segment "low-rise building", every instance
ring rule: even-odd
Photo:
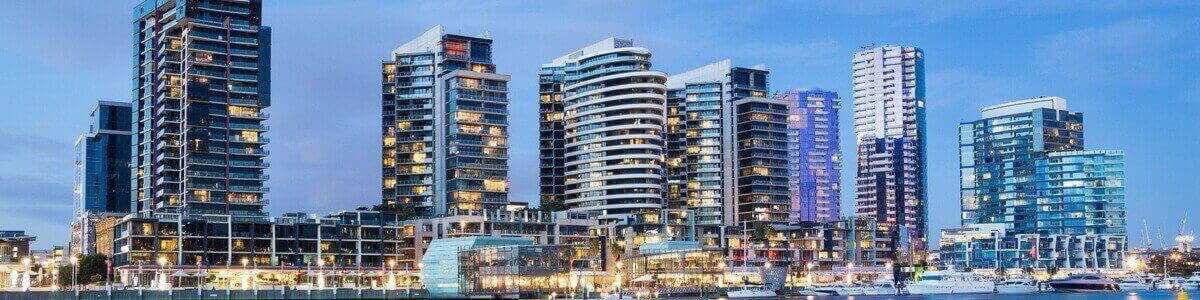
[[[1106,235],[1088,234],[1076,235],[1054,234],[1013,234],[1011,224],[1001,223],[972,224],[959,228],[943,229],[939,252],[941,262],[961,270],[975,270],[983,272],[1002,270],[1009,272],[1018,272],[1029,269],[1042,270],[1053,268],[1070,272],[1083,272],[1113,270],[1123,268],[1125,255],[1128,245],[1125,235]]]
[[[31,283],[33,259],[30,254],[30,243],[37,238],[28,235],[23,231],[0,231],[0,289],[15,288],[28,288]]]

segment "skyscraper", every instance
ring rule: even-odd
[[[1065,98],[1042,97],[1016,101],[983,108],[981,119],[960,124],[960,163],[962,214],[962,225],[989,223],[1009,223],[1012,232],[1020,234],[1125,234],[1123,154],[1117,151],[1084,151],[1083,114],[1068,111]]]
[[[132,205],[130,194],[130,163],[132,111],[130,102],[100,101],[91,114],[91,121],[88,131],[81,135],[75,144],[74,203],[75,217],[79,219],[85,212],[130,212]]]
[[[270,104],[270,27],[261,26],[261,2],[257,0],[224,0],[178,1],[146,0],[135,8],[133,44],[133,101],[132,196],[137,202],[135,211],[173,212],[182,207],[193,214],[220,214],[263,215],[262,208],[267,202],[265,198],[266,139],[265,110]]]
[[[498,74],[492,61],[491,48],[492,41],[487,37],[445,33],[440,24],[397,48],[382,65],[383,83],[382,101],[383,111],[383,203],[409,207],[421,214],[441,214],[451,211],[473,211],[501,208],[508,203],[508,167],[507,144],[508,130],[507,89],[508,75]]]
[[[666,78],[664,73],[650,70],[650,50],[636,46],[629,40],[609,38],[557,58],[542,66],[540,77],[542,102],[552,102],[540,107],[543,122],[551,122],[561,110],[562,118],[561,143],[558,139],[556,125],[543,123],[541,145],[542,185],[562,182],[560,186],[543,187],[542,199],[556,200],[558,190],[562,192],[562,206],[572,211],[593,213],[604,219],[618,219],[635,212],[662,208],[664,176],[662,164],[663,148],[662,133],[664,121]]]
[[[922,50],[909,46],[882,46],[863,50],[854,54],[853,62],[854,129],[858,145],[856,187],[856,214],[860,217],[873,218],[881,223],[902,226],[919,250],[925,249],[927,230],[926,179],[924,59]]]
[[[788,103],[788,154],[789,172],[788,177],[791,221],[832,221],[840,219],[841,157],[839,138],[838,114],[841,106],[841,101],[836,92],[814,89],[808,90],[791,90],[775,97]]]
[[[738,224],[738,213],[755,206],[748,201],[745,206],[739,204],[739,184],[742,175],[751,176],[753,169],[743,173],[742,167],[751,167],[755,162],[738,160],[740,156],[750,154],[735,152],[746,147],[738,144],[738,137],[757,138],[766,137],[740,131],[741,126],[752,126],[751,122],[770,120],[746,120],[741,118],[762,108],[748,104],[761,102],[768,89],[768,73],[763,66],[749,67],[734,67],[730,60],[722,60],[690,71],[670,76],[666,82],[667,92],[665,144],[667,182],[666,204],[669,209],[693,209],[701,237],[717,237],[720,233],[720,226]],[[749,192],[758,186],[748,185],[742,191]],[[738,111],[739,104],[744,110]]]

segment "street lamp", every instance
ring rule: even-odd
[[[168,263],[168,259],[164,256],[160,256],[157,261],[159,266],[159,284],[161,289],[167,289],[167,281],[169,281],[169,277],[165,276],[165,268]]]
[[[77,285],[77,279],[78,269],[77,271],[78,257],[76,256],[70,256],[70,263],[72,266],[71,270],[72,272],[72,288],[78,297],[79,291]]]
[[[395,285],[396,285],[394,273],[393,273],[395,268],[396,262],[394,259],[389,259],[388,264],[388,269],[387,271],[389,279],[387,284],[390,288],[395,289]]]
[[[246,288],[249,286],[249,277],[247,268],[249,261],[247,258],[243,257],[244,258],[241,258],[240,262],[243,268],[243,287]]]

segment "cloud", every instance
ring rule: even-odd
[[[1131,83],[1144,85],[1166,82],[1172,74],[1180,74],[1175,69],[1180,61],[1194,60],[1200,52],[1179,45],[1195,44],[1198,33],[1193,23],[1150,19],[1132,19],[1098,27],[1079,29],[1049,36],[1035,46],[1035,58],[1047,72],[1077,82],[1093,84]]]

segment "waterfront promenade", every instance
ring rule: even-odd
[[[78,297],[71,291],[30,291],[26,292],[12,291],[0,291],[0,300],[19,299],[101,299],[105,300],[116,299],[221,299],[423,299],[427,297],[424,291],[418,290],[406,291],[402,289],[398,290],[387,290],[367,289],[363,290],[349,289],[297,290],[293,289],[279,290],[206,290],[199,294],[196,290],[177,289],[172,291],[154,290],[118,290],[111,291],[97,290],[80,291]]]

